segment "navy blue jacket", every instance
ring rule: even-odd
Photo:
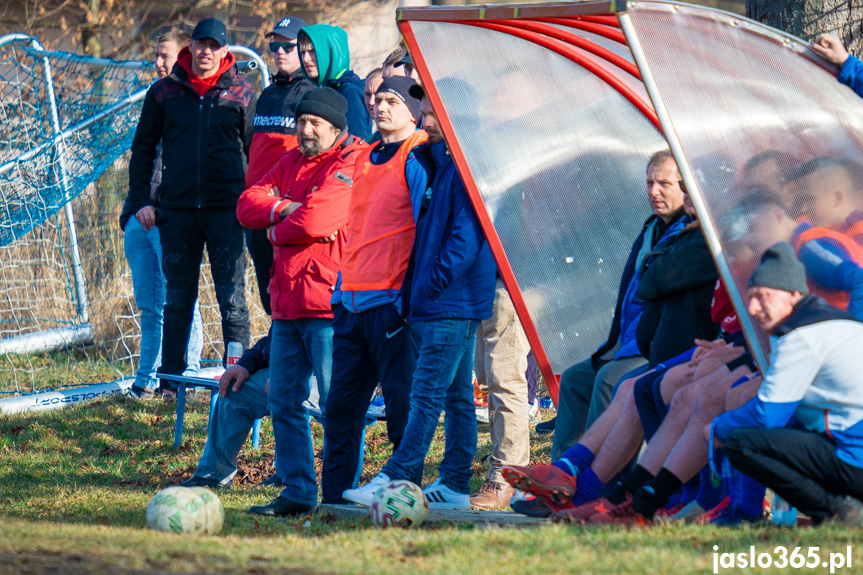
[[[417,224],[414,251],[406,277],[411,277],[401,295],[409,304],[404,311],[409,321],[425,321],[439,319],[487,319],[492,316],[495,291],[495,262],[466,190],[444,142],[418,147],[414,154],[433,174],[430,194],[426,194]]]
[[[591,357],[593,369],[599,369],[603,363],[602,357],[614,348],[621,336],[621,320],[625,314],[627,303],[631,306],[632,302],[627,302],[627,294],[633,281],[638,279],[636,275],[636,261],[639,253],[645,241],[652,241],[651,237],[646,239],[646,233],[658,216],[652,215],[644,222],[641,232],[633,244],[621,277],[615,310],[608,338]],[[679,232],[685,225],[682,220],[686,216],[682,207],[669,225],[663,226],[659,238],[655,238],[658,244],[662,239],[666,239]],[[637,327],[637,318],[640,317],[641,311],[637,315],[635,324]],[[615,357],[624,357],[617,354]]]
[[[348,101],[348,109],[346,115],[349,133],[365,141],[372,134],[372,122],[365,103],[364,82],[352,71],[346,71],[339,79],[326,81],[325,85],[339,92]]]
[[[838,78],[840,82],[847,85],[853,89],[857,95],[863,97],[863,63],[853,55],[850,55],[840,70]]]

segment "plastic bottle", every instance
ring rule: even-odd
[[[243,350],[242,344],[233,341],[228,343],[226,355],[226,365],[232,365],[237,364],[242,354]]]
[[[772,508],[772,520],[775,525],[787,525],[792,526],[797,524],[797,510],[777,494],[774,497]]]

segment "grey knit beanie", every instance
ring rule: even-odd
[[[754,271],[749,282],[748,286],[759,286],[772,288],[790,292],[799,292],[803,295],[808,294],[805,268],[797,258],[793,247],[788,242],[782,242],[774,245],[766,250],[762,256],[759,264]]]

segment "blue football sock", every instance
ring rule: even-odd
[[[556,461],[552,465],[559,468],[569,475],[577,476],[583,471],[588,468],[595,458],[594,454],[586,447],[582,444],[578,443],[563,454],[560,460]]]
[[[766,489],[766,487],[743,473],[738,473],[737,479],[740,494],[739,505],[740,509],[749,516],[760,517],[763,513],[763,501]]]
[[[666,509],[670,509],[677,505],[681,502],[683,495],[683,490],[672,495],[665,507]]]
[[[698,494],[700,486],[697,484],[694,485],[684,484],[682,490],[682,494],[679,500],[680,503],[687,504],[692,501],[695,500]]]
[[[713,477],[709,464],[701,469],[700,474],[700,485],[698,494],[696,500],[699,506],[706,511],[713,508],[717,505],[726,497],[727,493],[726,482],[720,477]]]
[[[578,474],[578,486],[575,498],[573,500],[574,505],[578,506],[586,502],[600,498],[605,490],[606,484],[601,481],[596,475],[590,466]]]

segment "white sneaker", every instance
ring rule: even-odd
[[[386,484],[390,482],[390,477],[383,473],[379,473],[368,484],[356,489],[348,489],[343,492],[342,497],[347,500],[362,505],[371,506],[375,493]]]
[[[529,424],[535,424],[542,421],[542,416],[540,412],[540,408],[539,399],[535,397],[534,403],[529,404],[529,410],[528,414]]]
[[[442,484],[439,477],[435,482],[428,486],[423,491],[431,509],[462,509],[471,510],[470,498],[470,494],[463,494],[456,492]]]
[[[477,407],[475,410],[476,418],[478,423],[485,424],[489,424],[489,411],[488,407]]]

